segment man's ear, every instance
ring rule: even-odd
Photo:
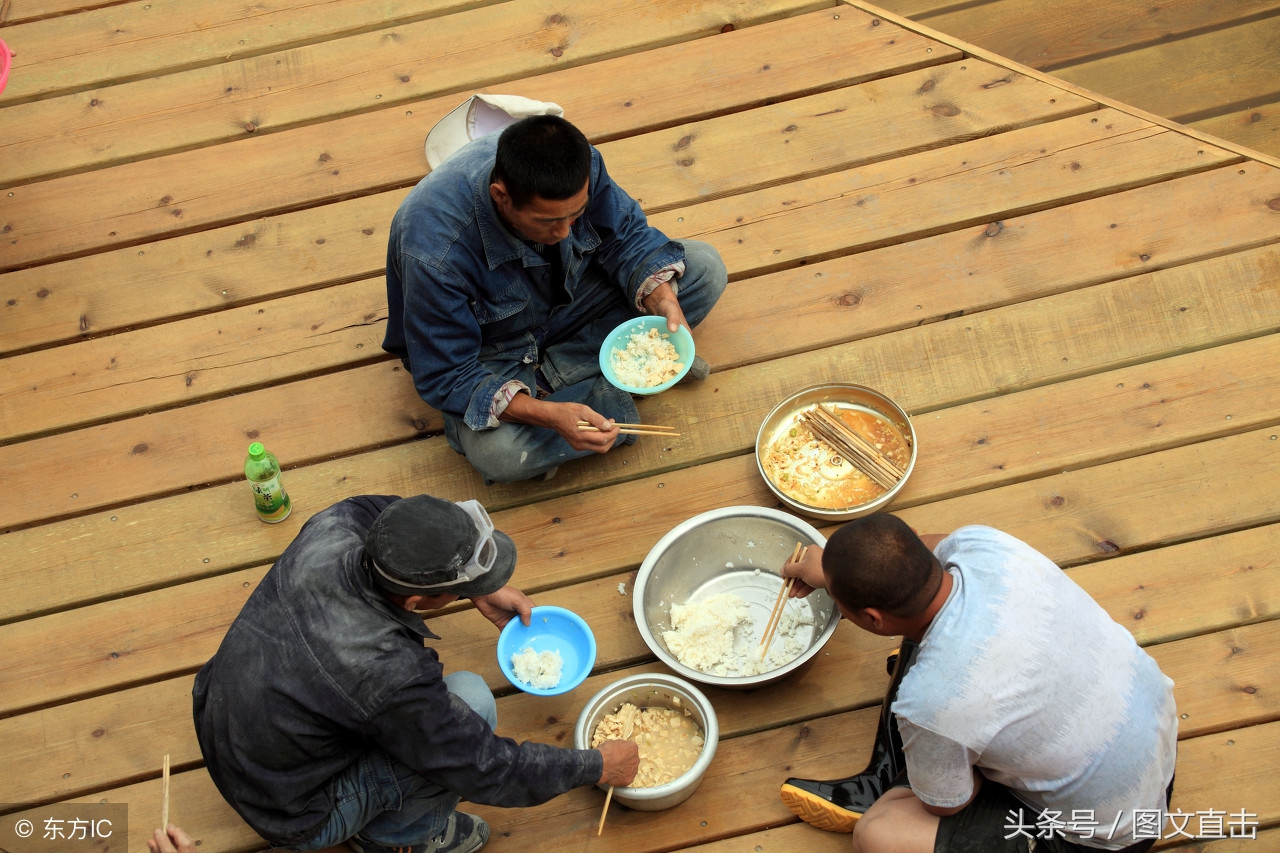
[[[504,183],[500,180],[495,180],[489,186],[490,195],[494,202],[501,207],[511,206],[512,204],[510,195],[507,190]]]
[[[871,607],[863,608],[863,613],[877,632],[883,630],[885,622],[885,614],[877,608]]]

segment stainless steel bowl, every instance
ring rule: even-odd
[[[682,664],[668,649],[661,635],[670,629],[669,613],[671,605],[703,600],[718,593],[731,592],[745,599],[757,630],[763,631],[783,583],[779,571],[792,555],[796,543],[825,545],[825,538],[809,523],[779,509],[751,506],[736,506],[712,510],[690,519],[667,533],[650,551],[640,566],[633,592],[633,612],[642,638],[659,659],[679,675],[700,683],[737,689],[753,688],[778,681],[798,669],[818,653],[836,629],[840,617],[833,599],[824,591],[816,591],[804,599],[814,618],[809,634],[795,637],[807,646],[798,657],[777,669],[751,676],[710,675]],[[739,654],[754,654],[758,646],[741,631]]]
[[[658,811],[677,805],[692,795],[701,782],[716,752],[719,734],[717,715],[708,698],[694,686],[677,677],[660,673],[641,673],[625,677],[608,685],[592,697],[580,714],[574,732],[575,748],[590,749],[592,736],[603,717],[618,710],[626,701],[640,708],[661,707],[690,711],[693,719],[704,733],[704,747],[692,768],[676,779],[663,785],[650,787],[620,787],[614,789],[613,799],[639,811]]]
[[[882,510],[898,495],[913,471],[917,456],[917,440],[909,416],[893,401],[879,392],[863,386],[850,384],[825,384],[804,389],[783,400],[766,416],[758,432],[755,449],[758,470],[770,489],[785,506],[810,517],[824,521],[845,521]],[[762,461],[763,450],[776,439],[780,430],[789,429],[796,415],[819,404],[846,408],[867,410],[884,418],[899,432],[909,445],[909,460],[902,478],[891,488],[872,500],[850,508],[833,509],[809,505],[786,494],[769,478]]]

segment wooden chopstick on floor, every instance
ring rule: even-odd
[[[639,424],[614,423],[618,430],[621,434],[649,435],[671,437],[679,437],[680,433],[672,427],[666,426]],[[579,421],[577,425],[580,431],[603,431],[596,427],[584,421]]]
[[[794,585],[795,577],[787,577],[771,612],[761,643],[760,653],[762,657],[766,654],[778,626],[786,605],[787,600]],[[807,547],[798,542],[788,563],[793,564],[800,562],[807,551]]]

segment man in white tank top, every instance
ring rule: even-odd
[[[1050,560],[1016,538],[986,526],[967,526],[946,537],[919,536],[894,515],[878,514],[851,521],[830,538],[825,551],[811,547],[805,561],[783,572],[799,577],[798,594],[825,587],[835,598],[844,617],[879,636],[904,636],[904,657],[891,685],[876,753],[889,755],[878,769],[831,783],[791,778],[783,785],[782,798],[800,816],[821,828],[853,830],[855,851],[1034,851],[1147,850],[1159,836],[1174,771],[1177,725],[1171,682],[1131,636]],[[883,767],[906,771],[886,785]],[[902,747],[894,765],[893,746]]]

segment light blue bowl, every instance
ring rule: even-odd
[[[534,606],[531,613],[531,624],[526,627],[518,617],[507,623],[500,633],[497,645],[497,657],[501,670],[511,684],[523,691],[534,695],[549,696],[565,693],[582,683],[590,673],[595,661],[597,648],[593,633],[585,621],[572,611],[556,606]],[[511,662],[512,656],[529,646],[536,652],[559,651],[563,664],[560,682],[553,688],[536,688],[522,681],[516,676]]]
[[[606,337],[600,349],[599,362],[602,373],[612,385],[631,394],[642,395],[652,395],[667,390],[682,379],[691,367],[695,354],[694,341],[687,327],[681,325],[675,333],[668,332],[665,316],[644,316],[632,319],[618,326]],[[633,334],[646,332],[651,328],[657,328],[661,334],[666,335],[675,348],[683,366],[682,370],[673,378],[659,385],[648,387],[634,387],[621,382],[615,374],[612,362],[613,349],[625,349]]]

